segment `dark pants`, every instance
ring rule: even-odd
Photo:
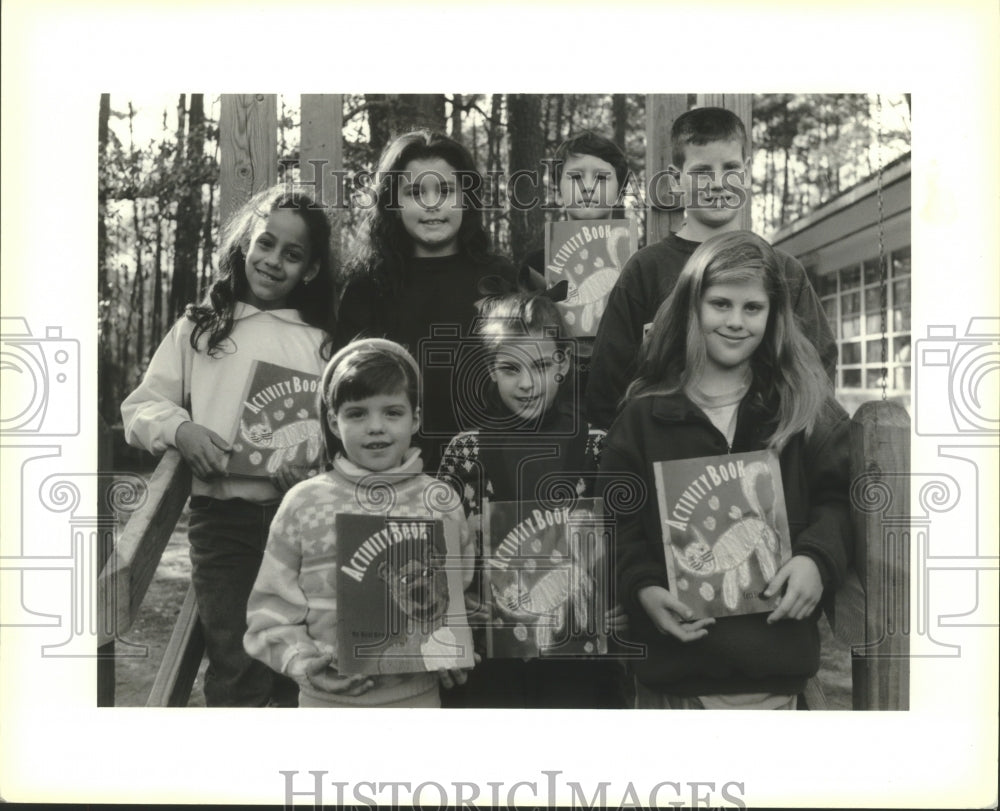
[[[201,623],[204,630],[208,662],[204,688],[206,706],[296,706],[297,686],[294,681],[275,673],[262,663],[250,657],[244,650],[243,637],[247,628],[246,617],[248,599],[260,567],[271,521],[278,505],[261,505],[237,499],[223,501],[195,495],[191,500],[189,535],[193,580]]]
[[[468,673],[467,684],[448,690],[442,689],[442,706],[448,708],[597,709],[617,709],[627,707],[625,671],[622,662],[611,659],[573,659],[569,660],[547,659],[485,659]]]

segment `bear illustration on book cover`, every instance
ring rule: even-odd
[[[229,475],[251,477],[271,477],[285,464],[299,469],[311,476],[319,472],[322,462],[323,436],[318,413],[319,376],[258,360],[252,364],[243,397],[238,425],[230,443],[232,448],[227,469]]]
[[[486,531],[484,568],[490,614],[486,635],[488,656],[492,658],[563,656],[595,656],[607,653],[607,640],[603,622],[606,606],[606,576],[607,528],[599,499],[579,499],[572,507],[548,508],[531,501],[484,501]]]
[[[337,670],[347,674],[378,674],[435,671],[441,668],[472,667],[472,635],[466,619],[461,573],[456,557],[449,558],[441,519],[363,514],[337,514],[336,519],[337,551]]]
[[[638,248],[638,231],[636,223],[631,218],[581,221],[563,221],[548,223],[545,232],[545,275],[547,286],[552,287],[564,280],[568,281],[567,298],[559,304],[571,338],[595,336],[610,293],[628,259]]]
[[[791,556],[791,545],[779,463],[773,450],[750,452],[655,463],[654,468],[669,586],[698,617],[720,617],[773,611],[780,601],[780,593],[766,600],[762,595],[767,583]]]

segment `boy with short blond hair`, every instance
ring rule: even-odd
[[[668,170],[685,207],[685,222],[681,229],[655,244],[647,246],[631,257],[612,291],[597,333],[586,393],[586,415],[593,427],[608,429],[617,414],[619,403],[634,375],[636,360],[646,325],[650,324],[661,303],[669,296],[684,265],[699,244],[714,235],[740,229],[740,212],[746,204],[750,161],[746,129],[738,116],[727,109],[708,107],[689,111],[678,117],[671,130],[672,162]],[[776,249],[783,274],[788,282],[793,308],[803,332],[814,343],[829,375],[833,378],[837,357],[837,345],[820,303],[799,261]]]

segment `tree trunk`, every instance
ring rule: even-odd
[[[106,214],[107,191],[105,182],[99,182],[98,195],[99,208],[98,213],[98,257],[99,279],[99,293],[101,301],[106,303],[109,299],[111,287],[107,267],[107,237]],[[110,94],[100,94],[98,131],[99,153],[99,162],[104,163],[109,139]],[[102,337],[106,337],[106,324],[102,319]]]
[[[410,130],[422,128],[441,133],[445,131],[445,94],[402,94],[397,96],[397,135]]]
[[[204,220],[202,236],[202,251],[201,274],[199,281],[199,299],[203,298],[211,282],[211,262],[214,251],[212,236],[212,229],[214,194],[215,185],[209,183],[209,195],[207,208]]]
[[[770,206],[768,220],[771,227],[775,227],[775,215],[776,193],[777,184],[775,178],[776,170],[773,150],[767,149],[767,193]]]
[[[144,279],[143,259],[142,255],[144,242],[143,235],[143,220],[140,216],[139,202],[138,198],[133,198],[133,221],[135,236],[135,269],[130,296],[128,313],[124,332],[127,337],[126,350],[129,345],[135,348],[134,360],[137,367],[144,360],[139,348],[143,343],[141,333],[143,326],[143,319],[141,311],[142,301],[142,290]],[[134,315],[138,315],[139,325],[139,335],[134,334],[132,328]],[[128,358],[124,356],[119,359],[125,369],[129,368]],[[127,384],[130,388],[135,381],[127,379]]]
[[[545,140],[546,152],[547,157],[551,153],[550,122],[551,122],[552,104],[553,98],[550,93],[545,96],[545,108],[543,124],[543,131]]]
[[[162,287],[163,283],[162,274],[162,252],[163,242],[162,227],[165,200],[158,200],[155,221],[156,236],[155,241],[152,295],[151,330],[151,346],[158,345],[163,336],[162,309],[163,292]]]
[[[146,303],[145,299],[146,279],[145,270],[141,274],[138,262],[140,257],[141,247],[145,240],[140,238],[137,242],[137,262],[136,285],[137,293],[135,307],[137,314],[137,325],[135,345],[136,362],[140,367],[145,361],[146,343],[145,339],[146,327]],[[146,219],[145,203],[143,205],[143,220]]]
[[[109,424],[116,422],[117,405],[106,384],[112,360],[109,343],[111,319],[111,287],[107,258],[108,253],[107,212],[107,150],[109,138],[110,94],[100,94],[98,130],[99,153],[98,194],[98,254],[99,312],[100,334],[98,360],[98,380],[102,382],[99,388],[99,412]]]
[[[177,120],[174,177],[175,198],[177,202],[175,209],[174,249],[173,266],[170,284],[170,293],[168,311],[168,318],[171,322],[177,320],[186,300],[184,296],[185,287],[178,256],[178,242],[181,232],[182,202],[185,184],[184,157],[184,150],[187,116],[186,94],[180,94],[177,107]]]
[[[116,358],[117,386],[115,394],[122,395],[132,389],[131,382],[128,371],[128,348],[131,337],[128,333],[129,327],[128,323],[129,317],[127,311],[125,316],[126,324],[123,328],[121,321],[121,309],[128,309],[124,307],[116,306],[115,319]],[[125,264],[120,264],[117,276],[116,302],[121,302],[124,298],[128,280]]]
[[[780,219],[779,226],[783,226],[786,222],[787,205],[789,196],[788,191],[789,168],[790,156],[790,150],[786,147],[784,150],[783,181],[781,198]]]
[[[455,140],[461,143],[463,142],[462,132],[463,98],[462,94],[456,93],[452,95],[452,103],[450,123],[450,137]]]
[[[500,146],[502,135],[500,131],[503,96],[499,94],[492,94],[491,101],[489,127],[487,133],[487,172],[502,170],[500,158]],[[494,206],[485,211],[486,217],[484,224],[490,234],[492,244],[495,249],[498,245],[499,229],[499,222],[498,207]]]
[[[511,187],[513,198],[510,207],[510,235],[511,253],[516,263],[520,263],[526,254],[542,241],[544,222],[544,187],[541,181],[541,171],[545,145],[543,133],[540,128],[541,112],[540,97],[536,94],[507,94],[509,154],[508,168],[511,179],[520,171],[526,171],[526,176]]]
[[[390,119],[386,94],[366,94],[365,99],[369,129],[369,144],[372,151],[372,160],[376,160],[389,142],[390,134]]]
[[[198,293],[198,253],[202,223],[201,185],[203,172],[205,126],[202,94],[192,94],[188,115],[188,131],[186,143],[178,142],[179,180],[177,216],[177,223],[175,235],[173,279],[171,293],[171,319],[180,318],[187,304],[196,300]]]
[[[614,94],[612,97],[612,106],[613,140],[624,153],[627,127],[627,100],[625,94]]]
[[[471,152],[474,166],[479,167],[478,132],[476,117],[472,117]]]

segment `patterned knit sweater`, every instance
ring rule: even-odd
[[[285,496],[272,524],[263,561],[248,603],[248,628],[243,642],[248,653],[282,674],[295,655],[331,654],[336,667],[337,596],[336,591],[337,542],[334,519],[338,513],[390,513],[395,516],[429,516],[443,521],[449,561],[459,557],[468,564],[468,572],[463,572],[463,586],[470,582],[473,551],[459,498],[441,482],[421,473],[422,463],[418,449],[410,449],[399,468],[376,474],[358,467],[340,455],[335,459],[333,469],[296,485]],[[403,700],[437,689],[437,673],[418,673],[373,676],[374,688],[355,698],[337,695],[337,702],[371,707]],[[314,688],[302,687],[303,691],[321,699],[328,697]]]

